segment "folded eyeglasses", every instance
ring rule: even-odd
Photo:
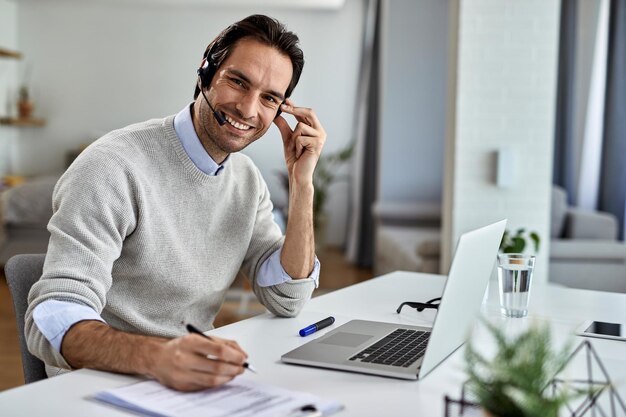
[[[419,313],[425,309],[438,309],[439,305],[440,305],[441,297],[437,297],[430,300],[424,303],[420,302],[412,302],[408,301],[406,302],[402,302],[396,311],[399,314],[405,305],[416,309]]]

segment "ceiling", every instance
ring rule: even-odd
[[[191,6],[224,7],[255,6],[272,7],[296,9],[316,9],[337,10],[343,7],[345,0],[87,0],[95,3],[128,4],[140,5],[143,4],[147,6],[152,5],[166,5],[174,7],[179,6]],[[11,0],[17,3],[21,3],[43,1],[49,2],[54,1],[71,1],[69,0]]]

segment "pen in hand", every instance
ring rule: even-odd
[[[212,340],[213,340],[210,336],[206,335],[201,331],[191,324],[187,324],[186,327],[189,333],[194,333],[199,335],[207,339]],[[258,373],[257,372],[252,365],[250,365],[246,360],[242,366],[250,371],[254,373]]]

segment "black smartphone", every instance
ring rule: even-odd
[[[598,321],[585,321],[576,334],[583,336],[620,340],[626,341],[626,324]]]

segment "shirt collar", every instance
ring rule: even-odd
[[[216,163],[207,152],[204,148],[194,129],[191,113],[192,102],[177,114],[174,119],[174,128],[186,153],[197,168],[208,175],[213,176],[219,175],[223,170],[226,163],[229,157],[227,157],[221,165]]]

